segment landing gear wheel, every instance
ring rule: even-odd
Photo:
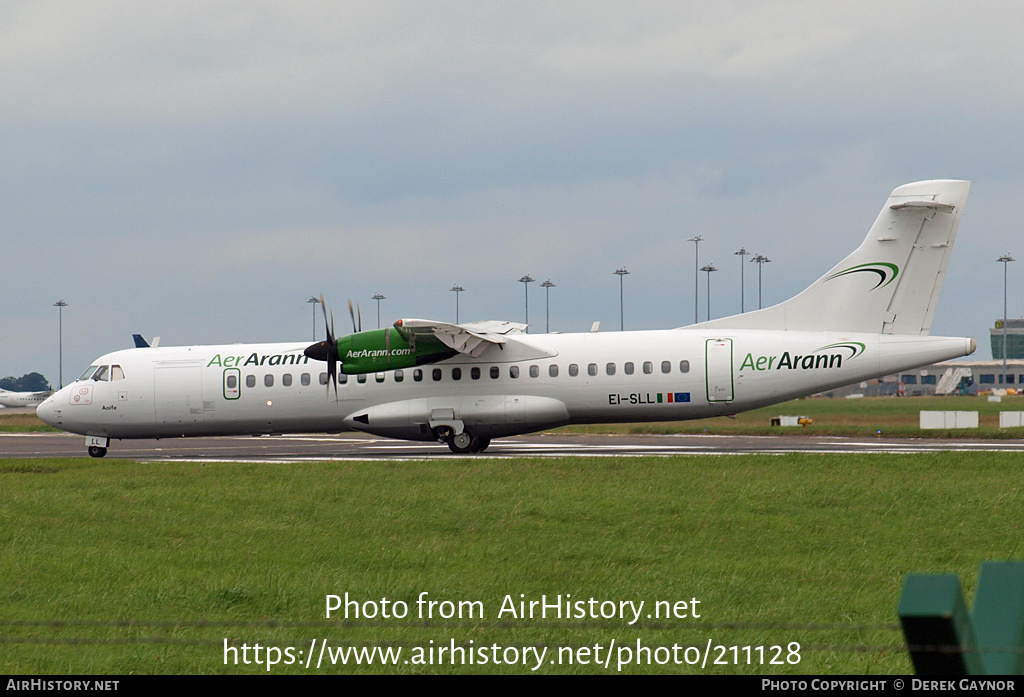
[[[104,457],[107,453],[107,448],[102,447],[98,446],[88,446],[88,452],[90,456],[96,458],[100,458]]]
[[[469,433],[465,432],[451,436],[447,439],[447,443],[451,451],[458,454],[473,452],[472,448],[474,441],[473,437]]]
[[[477,453],[483,452],[490,444],[490,439],[485,437],[475,437],[470,447],[472,452]]]

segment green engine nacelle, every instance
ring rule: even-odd
[[[357,374],[412,367],[446,359],[458,353],[431,336],[416,336],[415,349],[410,346],[410,342],[396,329],[390,328],[365,331],[346,336],[337,340],[338,357],[342,364],[342,372],[346,374]]]

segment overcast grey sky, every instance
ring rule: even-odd
[[[1010,266],[1010,317],[1024,313],[1024,248],[1019,219],[1024,180],[1024,64],[1019,42],[1024,4],[1017,2],[380,2],[172,2],[1,0],[0,7],[0,199],[3,251],[0,315],[0,376],[37,371],[58,381],[56,300],[64,298],[65,383],[100,354],[130,345],[130,334],[161,335],[164,345],[312,339],[310,294],[325,293],[344,332],[348,297],[362,304],[364,328],[376,326],[374,292],[383,292],[382,321],[412,316],[454,321],[453,283],[462,284],[461,319],[524,319],[523,274],[531,273],[530,320],[535,332],[544,328],[543,280],[551,278],[551,327],[560,331],[619,328],[619,284],[613,271],[624,264],[626,329],[674,327],[693,322],[694,246],[685,239],[702,234],[701,263],[715,262],[710,308],[716,317],[740,311],[740,246],[773,259],[764,269],[765,304],[777,303],[804,288],[860,242],[893,187],[924,178],[965,178],[974,182],[932,333],[974,336],[989,358],[988,329],[1002,311],[1002,267],[994,259],[1009,250],[1022,260]],[[756,265],[746,263],[746,307],[756,307]]]

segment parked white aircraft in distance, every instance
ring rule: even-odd
[[[46,398],[53,394],[52,390],[48,391],[30,392],[14,392],[0,389],[0,405],[10,408],[25,407],[36,407],[45,401]]]
[[[445,442],[456,453],[484,451],[491,439],[571,424],[681,420],[726,415],[972,353],[977,346],[972,338],[928,337],[936,304],[971,183],[936,179],[895,188],[861,245],[803,292],[773,307],[676,329],[603,333],[525,334],[525,325],[493,321],[457,324],[403,318],[387,329],[359,332],[335,340],[332,320],[326,341],[309,346],[299,343],[140,348],[117,351],[98,358],[77,381],[56,393],[36,409],[47,424],[84,435],[90,455],[104,456],[111,439],[355,430],[402,439]]]

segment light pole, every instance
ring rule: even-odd
[[[711,320],[710,299],[710,274],[718,270],[712,263],[700,268],[700,271],[703,271],[707,273],[707,319]]]
[[[535,282],[534,280],[528,273],[518,280],[524,284],[525,298],[525,324],[527,325],[526,332],[529,332],[528,325],[529,327],[528,310],[528,291],[529,283]]]
[[[386,299],[386,296],[377,291],[371,298],[377,301],[377,328],[380,329],[380,301]]]
[[[306,302],[312,305],[312,315],[313,337],[313,341],[316,341],[315,337],[316,331],[316,306],[319,302],[319,299],[315,296],[311,296]]]
[[[59,380],[60,388],[63,388],[63,380],[62,367],[63,363],[62,358],[62,309],[69,305],[62,298],[52,305],[58,307],[59,315]]]
[[[1002,375],[1002,383],[1005,389],[1006,382],[1007,362],[1007,264],[1016,260],[1011,257],[1009,251],[996,261],[1004,264],[1004,298],[1003,327],[1002,358],[1003,356]]]
[[[456,324],[458,324],[460,320],[459,317],[459,294],[465,290],[464,288],[457,284],[454,284],[450,291],[456,293]]]
[[[741,273],[741,314],[745,312],[745,294],[743,257],[752,254],[741,246],[740,250],[733,253],[741,257],[740,263]]]
[[[546,333],[550,333],[550,304],[549,302],[550,298],[549,294],[552,287],[556,287],[556,285],[549,279],[539,285],[545,289],[546,293]]]
[[[699,278],[699,243],[704,239],[699,235],[686,240],[695,243],[695,297],[694,301],[695,307],[695,314],[694,323],[699,322],[698,315]]]
[[[758,309],[762,309],[762,267],[764,263],[769,263],[771,260],[764,255],[758,254],[751,259],[751,263],[758,263]]]
[[[623,280],[624,276],[629,274],[630,272],[623,266],[612,273],[619,276],[620,280],[620,331],[624,331],[624,314],[623,291]]]

